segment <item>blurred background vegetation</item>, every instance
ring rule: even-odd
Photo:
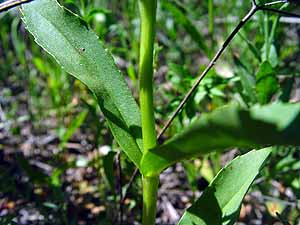
[[[36,45],[32,37],[25,29],[17,9],[0,14],[0,224],[120,224],[122,215],[122,224],[139,224],[141,209],[141,185],[140,178],[135,179],[120,207],[120,188],[125,195],[129,180],[135,168],[120,151],[110,132],[94,98],[83,84],[66,74],[54,59]],[[214,69],[204,80],[184,109],[176,119],[165,136],[170,136],[179,131],[203,112],[213,110],[229,102],[234,102],[245,107],[259,103],[264,104],[272,101],[295,102],[300,101],[300,18],[277,17],[269,13],[260,12],[239,33]],[[155,105],[158,132],[179,103],[225,39],[251,7],[250,1],[194,0],[160,0],[158,6],[157,33],[155,49]],[[240,224],[281,224],[285,219],[292,224],[300,224],[300,173],[299,148],[282,148],[274,152],[270,161],[245,199],[240,216]],[[139,18],[136,0],[117,1],[113,0],[60,0],[61,4],[80,16],[100,37],[114,56],[116,63],[124,75],[136,98],[138,89],[137,74],[139,39]],[[246,149],[234,149],[222,155],[216,154],[178,164],[162,174],[157,224],[176,224],[183,211],[204,189],[224,164]],[[273,75],[270,83],[260,83],[256,76],[266,67],[265,60],[269,65]],[[291,4],[283,9],[299,13],[300,6]],[[270,89],[268,97],[256,95],[260,89]]]

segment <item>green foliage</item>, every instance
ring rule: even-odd
[[[260,171],[263,165],[271,152],[271,147],[256,151],[252,151],[242,156],[237,157],[221,170],[217,175],[198,200],[196,200],[191,207],[186,210],[179,223],[179,225],[188,225],[192,224],[203,225],[219,224],[228,225],[233,225],[238,217],[240,209],[240,205],[250,186]]]
[[[120,145],[132,161],[138,166],[141,157],[141,153],[140,120],[139,110],[133,97],[121,74],[116,67],[112,57],[99,41],[97,36],[92,31],[88,30],[83,22],[71,12],[61,7],[56,1],[48,0],[41,0],[25,5],[22,10],[23,18],[27,28],[35,37],[36,42],[54,57],[66,71],[82,81],[96,96],[101,109],[103,113],[106,117],[113,134]],[[38,19],[39,23],[35,23]]]
[[[300,137],[296,131],[299,127],[300,113],[300,104],[286,104],[278,103],[265,106],[255,106],[249,110],[242,109],[235,105],[223,107],[209,114],[204,114],[196,121],[162,145],[150,151],[143,155],[141,166],[143,174],[149,176],[156,176],[164,169],[176,162],[196,156],[207,154],[213,151],[223,151],[227,149],[235,147],[246,148],[256,148],[261,146],[276,145],[300,145]]]
[[[258,99],[261,104],[265,104],[269,102],[274,94],[275,94],[279,87],[275,72],[272,67],[268,61],[266,61],[261,64],[258,72],[256,76],[256,87],[258,95]]]
[[[113,191],[116,183],[114,177],[114,171],[113,164],[116,154],[117,153],[110,151],[107,155],[103,157],[103,166],[105,174],[109,184],[112,189]]]
[[[182,4],[176,1],[171,1],[163,0],[162,3],[162,7],[166,8],[173,16],[176,22],[184,27],[184,28],[194,41],[198,44],[199,48],[203,50],[205,52],[204,53],[208,54],[209,52],[208,48],[205,42],[205,40],[201,33],[197,30],[197,28],[188,17]]]
[[[0,40],[0,83],[9,87],[0,92],[0,137],[7,124],[14,123],[9,129],[13,135],[22,135],[28,129],[21,129],[24,123],[32,123],[34,128],[32,132],[45,133],[40,121],[50,117],[49,133],[55,134],[50,147],[66,148],[49,159],[50,170],[37,169],[27,157],[19,156],[15,159],[28,178],[31,188],[46,186],[52,191],[40,204],[44,215],[55,215],[50,224],[79,224],[80,213],[72,211],[73,205],[68,207],[70,193],[63,188],[73,186],[65,183],[66,169],[74,169],[81,158],[84,163],[81,168],[95,169],[97,196],[105,206],[105,212],[97,215],[97,223],[112,224],[110,212],[120,205],[115,189],[122,189],[119,180],[128,180],[135,164],[143,175],[144,224],[154,224],[159,173],[174,163],[187,159],[184,165],[192,190],[196,192],[199,176],[210,181],[222,167],[221,153],[236,147],[243,153],[255,148],[276,145],[285,145],[273,149],[268,171],[264,171],[265,183],[254,187],[264,194],[271,190],[268,181],[277,179],[286,187],[291,187],[297,199],[300,185],[298,174],[300,169],[298,153],[299,139],[299,123],[300,105],[277,103],[297,100],[297,92],[294,87],[298,86],[298,39],[291,36],[285,37],[285,30],[279,24],[279,17],[266,13],[258,13],[257,20],[243,27],[243,34],[231,44],[232,54],[224,55],[227,59],[218,62],[218,66],[202,82],[163,138],[174,137],[148,152],[147,148],[156,144],[154,116],[159,126],[174,109],[205,67],[208,59],[237,24],[230,21],[231,15],[243,18],[250,1],[234,1],[230,2],[214,1],[159,1],[157,22],[158,32],[156,36],[157,44],[153,46],[156,1],[136,0],[121,1],[111,0],[96,1],[76,0],[59,1],[66,9],[53,0],[37,0],[22,7],[23,20],[37,42],[52,58],[43,53],[30,36],[26,34],[15,12],[0,15],[1,23]],[[238,215],[242,200],[270,152],[269,148],[246,154],[230,162],[214,179],[204,193],[185,214],[179,224],[233,224]],[[1,167],[3,193],[13,193],[17,191],[16,179],[5,168],[6,164]],[[122,75],[129,75],[127,80],[137,98],[137,70],[145,82],[141,87],[139,95],[147,88],[147,100],[140,99],[140,107],[146,109],[140,111]],[[124,156],[122,176],[116,178],[114,160],[115,150],[120,146],[134,165]],[[66,145],[77,130],[82,143],[75,154],[88,154],[88,157],[75,155]],[[106,155],[96,152],[100,145],[109,145],[112,150]],[[139,200],[139,181],[130,196]],[[139,212],[141,202],[126,203],[130,213],[134,204]],[[113,140],[103,122],[104,115],[117,144]],[[28,92],[29,102],[24,104],[23,92]],[[138,42],[140,27],[146,29]],[[154,78],[156,86],[152,89],[153,71],[157,70]],[[142,13],[138,14],[137,2],[141,3]],[[86,86],[97,98],[90,98]],[[151,94],[154,88],[155,95],[153,107]],[[140,113],[143,117],[143,133],[141,129]],[[23,116],[23,109],[28,107],[28,115]],[[80,80],[84,85],[70,77],[67,73]],[[102,43],[112,51],[114,59]],[[236,102],[231,105],[219,108],[229,102]],[[99,111],[97,105],[99,103],[103,115]],[[59,134],[52,131],[64,131]],[[145,20],[138,20],[139,15]],[[85,189],[86,183],[80,185]]]
[[[73,135],[76,130],[81,126],[86,118],[88,113],[87,111],[84,111],[82,112],[74,118],[75,119],[71,121],[71,123],[67,129],[67,130],[64,131],[60,138],[61,140],[61,142],[60,145],[62,149],[67,142]]]
[[[240,78],[242,86],[244,90],[244,94],[248,97],[249,101],[246,101],[250,103],[255,103],[257,102],[257,98],[255,88],[255,79],[254,77],[245,65],[236,57],[234,59],[235,61],[237,73]]]
[[[14,217],[15,216],[10,215],[8,216],[1,216],[0,220],[0,224],[7,225],[17,225],[17,223],[13,221]]]

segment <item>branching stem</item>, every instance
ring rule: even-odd
[[[255,0],[251,0],[252,4],[252,8],[251,9],[247,14],[239,23],[227,38],[221,47],[210,62],[206,68],[196,81],[192,87],[181,102],[164,126],[157,137],[158,141],[158,142],[162,142],[160,140],[165,131],[166,131],[173,121],[177,115],[178,114],[197,88],[201,82],[216,63],[224,51],[229,45],[233,39],[240,30],[251,18],[258,10],[267,11],[284,15],[292,17],[300,18],[300,15],[272,8],[266,7],[267,6],[277,4],[279,3],[279,1],[271,2],[261,6],[257,5],[256,1]],[[286,1],[282,1],[283,4]]]
[[[192,95],[201,82],[208,73],[213,67],[224,51],[228,46],[232,40],[239,31],[249,20],[255,13],[258,9],[258,7],[255,2],[253,0],[253,4],[251,9],[246,15],[239,23],[227,38],[221,47],[210,62],[206,68],[202,73],[189,91],[186,95],[170,118],[165,125],[159,134],[157,138],[159,140],[167,129],[171,124],[177,115],[181,110],[185,104]]]
[[[276,1],[263,4],[265,5],[263,6],[270,6],[278,4],[286,3],[289,1],[285,0],[280,0]]]
[[[0,13],[8,10],[18,6],[22,4],[28,3],[34,0],[8,0],[3,2],[0,5]]]
[[[255,12],[254,10],[253,12],[253,7],[257,7],[259,8],[255,11],[260,10],[271,11],[276,13],[293,17],[300,18],[300,15],[295,14],[280,10],[272,9],[265,7],[272,5],[277,4],[280,2],[284,3],[287,1],[278,1],[267,3],[266,4],[262,6],[258,6],[255,0],[251,0],[252,2],[252,8],[249,12],[234,30],[227,39],[227,41],[225,42],[212,61],[198,79],[192,88],[188,93],[184,99],[182,101],[176,110],[172,115],[165,125],[164,127],[159,134],[157,138],[159,140],[167,129],[169,127],[176,116],[180,111],[186,102],[204,78],[209,71],[214,65],[222,53],[225,49],[230,43],[230,42],[238,32],[246,23],[251,17]],[[130,180],[127,190],[129,190],[131,185],[135,178],[138,174],[138,169],[136,168]],[[241,27],[241,25],[242,21],[243,23]],[[244,20],[246,19],[247,21]]]

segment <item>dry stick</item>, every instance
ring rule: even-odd
[[[277,212],[276,211],[276,215],[279,220],[279,221],[283,223],[283,225],[290,225],[290,223],[282,218],[282,216]]]
[[[34,0],[9,0],[7,1],[6,1],[0,4],[0,13],[8,10],[18,6],[22,4],[28,3]]]
[[[118,214],[119,220],[119,224],[122,225],[123,221],[123,206],[122,201],[123,197],[122,190],[122,176],[121,159],[121,154],[119,151],[116,157],[117,173],[118,173],[117,176],[118,180],[117,181],[118,185],[117,186],[117,190],[119,194],[120,199],[119,204],[119,216]]]
[[[255,13],[256,11],[261,10],[273,12],[289,16],[296,17],[300,18],[299,15],[283,11],[262,6],[257,6],[255,0],[252,0],[252,7],[248,14],[242,19],[238,25],[232,32],[226,40],[219,51],[216,54],[212,60],[185,97],[178,107],[159,134],[157,138],[159,140],[163,134],[167,129],[170,125],[176,116],[196,89],[200,83],[211,69],[235,36],[239,31],[249,20]],[[121,168],[120,161],[120,152],[117,157],[118,173],[119,192],[120,198],[120,224],[122,224],[123,216],[123,205],[125,200],[127,196],[128,191],[130,188],[134,180],[138,173],[138,168],[136,168],[130,179],[124,196],[122,196]],[[23,4],[30,2],[34,0],[9,0],[0,4],[0,13]],[[277,1],[272,3],[268,3],[265,5],[277,4],[285,1]]]
[[[289,1],[285,0],[280,0],[272,2],[268,3],[265,3],[264,6],[271,6],[277,4],[287,3]]]
[[[284,15],[290,17],[300,18],[300,15],[298,14],[292,13],[285,11],[283,11],[278,9],[270,8],[263,6],[258,7],[259,10],[273,12],[275,13]]]
[[[243,25],[247,22],[256,11],[257,6],[254,0],[252,0],[252,8],[249,12],[234,30],[224,43],[222,48],[218,51],[214,58],[210,63],[203,73],[198,79],[196,83],[193,86],[184,99],[173,114],[171,118],[166,124],[159,134],[157,138],[159,140],[163,134],[172,122],[185,103],[192,94],[193,92],[197,87],[203,79],[204,77],[209,71],[225,49],[230,42]],[[132,175],[125,194],[123,203],[124,202],[127,195],[127,190],[129,190],[134,180],[138,173],[138,169],[137,167]]]
[[[193,86],[182,101],[160,132],[157,138],[158,140],[159,141],[164,133],[168,128],[171,124],[172,122],[188,100],[204,78],[213,67],[219,58],[235,36],[239,31],[250,19],[256,12],[260,10],[264,11],[268,11],[284,15],[291,17],[295,17],[300,18],[300,15],[280,10],[271,8],[265,7],[267,5],[271,5],[279,3],[279,1],[272,2],[262,6],[258,6],[255,1],[256,0],[252,0],[252,7],[251,9],[246,16],[242,19],[238,25],[232,32],[223,44],[221,48],[219,50],[206,68],[197,80]]]
[[[192,88],[188,93],[184,99],[180,104],[169,120],[159,134],[157,138],[159,140],[170,125],[176,116],[182,108],[186,102],[203,79],[205,76],[214,65],[223,52],[230,43],[231,41],[238,32],[247,22],[255,13],[256,11],[260,10],[276,12],[277,13],[294,17],[300,18],[300,15],[294,14],[279,10],[276,10],[262,6],[257,6],[256,1],[252,0],[252,8],[249,12],[234,30],[229,36],[225,42],[224,43],[222,47],[217,53],[213,59],[205,70],[198,79],[197,81]],[[128,191],[130,188],[135,178],[138,174],[138,168],[136,168],[131,177],[126,190],[125,194],[123,198],[122,203],[123,205],[127,195]],[[268,5],[272,5],[277,4],[280,2],[278,1],[274,2],[268,3],[264,6]],[[286,1],[279,1],[283,3]]]
[[[159,140],[160,140],[162,136],[167,129],[188,100],[196,89],[200,83],[208,73],[213,67],[224,51],[228,46],[231,42],[232,40],[239,31],[249,20],[256,12],[258,10],[258,6],[256,5],[255,1],[252,1],[252,7],[250,11],[247,14],[240,22],[231,33],[225,41],[222,46],[215,55],[201,75],[199,77],[193,86],[186,95],[170,118],[160,132],[157,138]]]
[[[127,187],[125,191],[125,193],[121,201],[122,206],[123,205],[128,195],[128,191],[131,187],[135,179],[138,174],[139,171],[138,168],[135,168],[135,169],[132,175],[131,176],[131,177],[127,185]]]

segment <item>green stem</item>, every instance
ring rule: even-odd
[[[139,5],[141,21],[140,53],[139,74],[139,80],[140,94],[139,92],[142,124],[143,148],[143,153],[144,153],[155,147],[157,143],[156,138],[155,125],[153,101],[153,57],[155,32],[157,0],[140,0]],[[157,193],[159,180],[158,177],[143,177],[143,214],[142,225],[155,225]]]
[[[209,0],[208,2],[208,6],[209,22],[209,32],[211,36],[213,35],[214,31],[214,2],[213,0]]]
[[[273,20],[273,24],[271,30],[269,40],[270,43],[273,43],[274,41],[275,33],[278,26],[279,21],[281,16],[279,15],[277,15]],[[289,3],[287,3],[285,4],[278,9],[282,10],[284,9],[287,8],[288,4]]]
[[[140,8],[141,23],[141,27],[140,60],[139,68],[140,102],[141,111],[142,127],[142,131],[144,147],[144,152],[156,146],[156,141],[155,122],[154,118],[153,97],[153,59],[154,43],[155,31],[156,11],[156,7],[157,3],[156,0],[140,0],[139,4]]]
[[[264,16],[264,24],[265,40],[265,44],[266,58],[265,60],[269,61],[270,50],[271,44],[270,45],[269,30],[269,15],[267,11]]]
[[[209,57],[212,58],[214,53],[214,48],[212,47],[216,45],[214,38],[214,0],[208,0],[208,18],[209,32],[211,39],[211,46],[212,46],[209,51],[208,54],[209,52]]]
[[[155,224],[156,212],[157,194],[158,190],[159,178],[157,177],[143,177],[143,212],[142,225],[153,225]]]

